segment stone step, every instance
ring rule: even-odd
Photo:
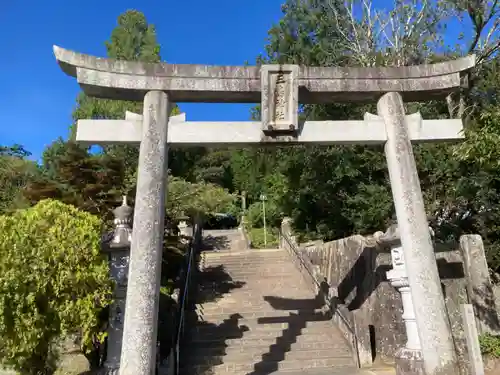
[[[254,288],[258,287],[261,291],[266,291],[279,288],[283,291],[300,290],[298,291],[308,290],[309,288],[305,281],[301,279],[289,278],[279,277],[281,278],[265,278],[252,280],[251,283],[247,283]]]
[[[298,294],[289,293],[288,295],[281,295],[270,293],[269,294],[257,291],[257,290],[237,288],[229,293],[224,293],[217,301],[208,301],[201,304],[206,305],[213,305],[217,304],[232,305],[249,306],[259,304],[261,305],[268,304],[267,300],[274,303],[274,301],[281,300],[288,305],[293,303],[300,304],[306,303],[305,301],[310,300],[312,304],[315,297],[306,292]],[[213,294],[214,290],[209,290],[205,289],[198,292],[204,292]]]
[[[261,361],[273,361],[315,359],[334,358],[338,358],[354,364],[354,358],[349,350],[345,348],[310,350],[289,350],[285,347],[274,346],[270,349],[269,347],[258,348],[261,350],[241,351],[230,351],[225,348],[211,348],[208,350],[195,350],[190,352],[188,356],[190,364],[207,364],[216,365],[229,362],[234,363],[257,363]]]
[[[261,279],[270,280],[280,278],[290,280],[297,279],[302,276],[295,271],[281,272],[277,271],[273,273],[274,272],[267,272],[263,273],[253,272],[244,273],[234,272],[231,271],[228,273],[232,280],[243,281],[263,280]]]
[[[338,368],[351,369],[355,368],[351,361],[343,361],[338,358],[329,358],[327,359],[317,359],[295,360],[283,361],[277,362],[273,361],[269,361],[254,363],[226,363],[218,365],[198,365],[186,366],[185,369],[190,371],[190,373],[201,374],[211,373],[212,374],[218,374],[222,372],[235,374],[240,373],[247,373],[264,372],[269,373],[273,371],[290,370],[297,370],[323,368],[329,368],[333,367]]]
[[[295,298],[285,299],[272,296],[265,296],[258,298],[252,297],[252,300],[248,300],[244,304],[239,305],[237,299],[236,301],[223,297],[216,301],[208,301],[196,305],[205,310],[228,309],[234,309],[244,311],[252,312],[259,309],[270,309],[284,311],[295,311],[302,310],[306,312],[312,311],[320,309],[323,305],[320,300],[316,300],[312,298],[303,298],[305,299]]]
[[[209,261],[205,260],[200,262],[200,270],[207,270],[213,271],[216,267],[218,271],[225,271],[238,270],[250,272],[262,268],[270,270],[276,269],[278,270],[283,268],[288,269],[293,267],[296,271],[297,270],[296,266],[288,260],[284,259],[262,259],[262,261],[258,260],[246,261],[235,261],[231,262]],[[272,266],[269,266],[270,262],[272,262]]]
[[[350,350],[343,338],[338,337],[327,341],[306,343],[301,342],[287,343],[282,342],[269,344],[268,342],[262,343],[251,342],[252,346],[248,346],[236,345],[232,346],[223,342],[205,341],[191,342],[185,347],[190,349],[186,355],[188,356],[192,353],[203,353],[207,356],[216,356],[224,353],[228,358],[244,354],[249,355],[267,353],[270,351],[279,351],[283,352],[288,351],[292,352],[328,350],[332,353],[344,353]]]
[[[215,311],[205,312],[202,309],[198,310],[198,314],[204,321],[212,323],[221,322],[228,319],[230,315],[237,314],[245,319],[256,319],[278,317],[283,317],[283,319],[294,320],[299,319],[305,321],[322,321],[328,318],[319,310],[314,312],[306,311],[299,314],[299,310],[276,310],[248,309],[241,311],[243,309],[231,309],[222,307],[220,310]],[[262,324],[269,323],[269,321],[260,321]],[[273,323],[277,321],[274,319]],[[298,315],[301,318],[297,318]]]
[[[274,336],[268,337],[246,337],[243,332],[242,337],[238,338],[221,339],[216,337],[200,337],[195,340],[190,340],[190,346],[197,346],[201,347],[206,346],[224,346],[243,346],[247,347],[271,345],[281,342],[287,341],[287,346],[296,343],[300,346],[303,344],[310,344],[335,341],[340,347],[346,346],[345,341],[339,337],[333,337],[329,334],[299,335],[295,336],[287,332],[285,337]]]
[[[307,293],[310,297],[313,289],[308,287],[305,281],[294,281],[292,284],[289,279],[285,277],[275,278],[269,278],[248,279],[244,280],[233,278],[221,281],[218,284],[216,281],[208,280],[200,280],[198,283],[198,290],[219,290],[227,285],[237,285],[237,288],[226,291],[232,293],[237,292],[243,294],[243,292],[258,292],[259,295],[266,296],[272,295],[279,296],[283,294],[290,295],[302,294]],[[288,283],[288,288],[285,287]]]
[[[200,333],[210,333],[216,332],[219,330],[224,330],[229,331],[236,328],[236,326],[246,326],[251,331],[281,331],[290,327],[290,323],[281,322],[274,322],[260,323],[255,319],[238,319],[236,324],[232,323],[230,326],[228,322],[226,327],[216,326],[212,324],[199,321],[191,327],[190,331]],[[313,332],[327,330],[339,332],[334,322],[328,320],[324,321],[309,321],[305,322],[306,328],[303,328],[303,332]]]
[[[220,264],[231,264],[246,263],[250,265],[258,263],[265,264],[272,264],[265,261],[273,260],[274,261],[285,261],[291,264],[291,259],[289,254],[283,251],[278,250],[276,251],[267,251],[250,253],[242,252],[227,252],[205,253],[200,253],[200,258],[203,262],[213,264],[215,263]]]
[[[253,317],[257,318],[268,317],[289,317],[291,313],[296,315],[300,314],[303,319],[298,319],[305,321],[310,320],[309,317],[313,318],[317,320],[321,320],[320,315],[316,316],[311,312],[303,310],[279,310],[275,309],[270,306],[251,306],[243,308],[239,308],[235,306],[223,306],[219,307],[213,306],[209,308],[204,308],[200,307],[195,310],[206,321],[212,321],[211,318],[215,316],[225,316],[225,319],[234,314],[239,314],[245,318],[249,318]]]
[[[231,266],[244,264],[250,267],[261,266],[267,266],[280,264],[293,265],[293,263],[288,255],[283,253],[277,252],[272,253],[268,253],[258,256],[244,256],[232,255],[220,256],[218,257],[213,255],[207,256],[201,256],[200,259],[201,263],[204,264],[213,266],[218,265],[222,265],[226,268],[230,268]]]
[[[225,274],[229,275],[233,277],[246,277],[255,276],[255,275],[264,277],[271,276],[275,274],[286,276],[297,276],[301,273],[295,268],[291,268],[294,266],[283,265],[282,267],[277,267],[273,269],[260,269],[259,267],[255,267],[243,265],[239,265],[237,266],[229,267],[225,267],[223,271],[219,270],[213,271],[209,268],[205,268],[201,271],[200,276],[203,276],[204,273],[213,273],[217,272],[223,275]]]
[[[250,375],[248,374],[255,375],[375,375],[375,373],[373,372],[361,370],[357,368],[343,367],[330,367],[326,368],[317,368],[293,370],[265,371],[252,371],[251,373],[245,372],[237,373],[229,371],[229,372],[220,370],[216,372],[211,371],[199,373],[194,375]],[[390,372],[377,372],[376,375],[396,375],[395,371]],[[192,375],[192,372],[188,372],[180,373],[183,375]]]
[[[308,310],[319,308],[324,304],[321,299],[317,299],[309,294],[309,296],[305,298],[285,298],[280,296],[268,295],[263,295],[255,290],[253,296],[247,296],[241,297],[235,292],[233,296],[223,295],[221,299],[214,301],[209,301],[196,305],[204,309],[214,309],[218,307],[234,307],[243,310],[258,308],[260,307],[265,308],[273,306],[277,310],[285,310],[291,308],[295,309]]]
[[[214,252],[215,251],[205,250],[201,252],[203,253],[216,256],[232,256],[230,257],[239,256],[256,256],[268,254],[279,253],[288,253],[288,251],[283,249],[277,248],[272,248],[268,249],[248,249],[244,250],[234,251],[232,249],[222,250]]]
[[[260,280],[250,281],[231,281],[220,284],[211,283],[206,282],[198,286],[197,293],[209,293],[218,292],[221,298],[227,296],[234,295],[242,298],[253,297],[263,299],[264,296],[278,297],[292,299],[300,299],[313,298],[315,294],[313,290],[301,285],[295,285],[289,289],[286,289],[282,283],[285,279],[279,280],[280,284],[275,285],[274,280],[266,280],[270,282],[267,288],[265,286]]]
[[[297,268],[290,260],[281,258],[271,258],[271,259],[262,257],[262,259],[257,258],[249,260],[243,260],[233,259],[230,261],[223,260],[201,259],[200,262],[200,269],[205,269],[209,268],[212,269],[217,268],[218,271],[236,270],[240,269],[249,271],[256,270],[260,268],[273,269],[288,268],[294,267],[297,271]]]
[[[305,289],[284,290],[283,288],[262,288],[262,290],[256,288],[251,285],[245,284],[238,288],[233,289],[227,293],[223,293],[222,298],[238,298],[247,300],[251,298],[262,301],[265,295],[279,298],[294,299],[302,299],[313,298],[313,294],[311,290]],[[197,292],[200,293],[213,291],[209,285],[205,284],[199,288]],[[218,288],[212,288],[216,290]]]
[[[256,276],[265,277],[275,277],[279,276],[286,277],[297,277],[301,274],[295,269],[290,269],[278,268],[274,270],[261,270],[257,269],[253,270],[243,269],[230,269],[226,272],[233,278],[238,278],[243,277],[241,278],[258,277]]]
[[[289,259],[283,258],[268,259],[263,257],[261,260],[257,259],[245,260],[220,261],[214,262],[205,260],[204,264],[207,265],[208,264],[212,267],[223,267],[223,270],[232,270],[239,269],[248,271],[248,272],[260,269],[264,270],[268,270],[293,269],[297,270],[297,268]]]
[[[280,337],[282,334],[293,330],[298,332],[302,335],[311,335],[324,333],[326,329],[331,329],[331,327],[319,326],[315,327],[315,326],[301,328],[300,326],[288,328],[281,328],[277,329],[269,325],[264,326],[259,329],[252,329],[242,324],[238,327],[214,327],[211,329],[197,330],[192,328],[187,335],[193,340],[199,340],[205,338],[224,339],[237,338],[241,337],[243,331],[244,337],[257,337],[261,338],[272,337]]]

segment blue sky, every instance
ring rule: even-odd
[[[211,2],[199,0],[141,0],[76,1],[58,0],[43,1],[37,0],[0,0],[2,7],[0,11],[0,37],[5,55],[0,60],[0,144],[5,145],[20,143],[33,153],[33,158],[38,160],[44,148],[59,136],[66,137],[71,123],[71,115],[79,89],[75,79],[68,77],[59,68],[52,53],[52,44],[84,53],[102,56],[106,54],[104,43],[109,37],[119,15],[128,9],[137,9],[144,12],[149,22],[155,24],[163,60],[173,63],[194,63],[224,65],[240,65],[247,61],[253,62],[266,44],[267,31],[281,16],[280,6],[283,0],[260,0],[239,2],[232,0],[219,0]],[[181,110],[187,113],[188,120],[247,120],[249,116],[249,106],[232,104],[181,104]]]

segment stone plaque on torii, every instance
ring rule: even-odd
[[[92,144],[126,143],[140,144],[139,166],[120,374],[125,375],[151,375],[155,365],[157,319],[168,147],[194,146],[286,144],[384,144],[396,213],[407,270],[427,375],[449,375],[458,373],[455,352],[428,226],[411,142],[435,142],[461,139],[462,123],[460,119],[442,120],[423,120],[419,114],[405,115],[403,101],[419,101],[443,98],[466,83],[464,74],[475,65],[475,56],[435,64],[403,67],[359,68],[324,67],[309,67],[293,65],[221,66],[132,62],[93,57],[54,47],[56,58],[63,71],[76,79],[87,95],[101,98],[144,101],[143,115],[128,113],[125,120],[78,120],[77,141]],[[172,102],[205,102],[260,103],[262,120],[258,122],[190,122],[182,115],[169,117]],[[366,114],[362,121],[307,121],[300,123],[298,119],[298,104],[317,104],[334,102],[377,102],[378,115]]]

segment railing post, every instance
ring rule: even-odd
[[[115,283],[115,289],[113,295],[114,301],[110,307],[108,329],[108,343],[107,347],[106,360],[104,364],[106,374],[114,375],[117,374],[119,369],[123,336],[123,323],[125,311],[127,282],[132,229],[131,225],[133,209],[127,205],[126,197],[123,197],[123,201],[121,206],[113,210],[115,227],[109,235],[108,239],[103,242],[102,251],[109,255],[110,277]]]

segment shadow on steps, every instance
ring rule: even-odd
[[[211,323],[203,320],[203,310],[197,311],[194,305],[189,313],[188,328],[185,339],[184,348],[181,358],[181,374],[190,374],[199,373],[192,370],[192,365],[193,359],[200,351],[204,353],[204,363],[208,364],[203,369],[203,374],[211,374],[211,366],[222,362],[223,353],[211,353],[205,350],[206,346],[224,347],[227,338],[223,336],[210,341],[193,342],[193,336],[200,332],[228,332],[231,337],[235,336],[234,331],[239,332],[235,335],[239,338],[243,337],[243,333],[248,330],[248,327],[239,325],[238,322],[242,317],[238,314],[233,314],[219,324]],[[217,301],[226,294],[247,284],[242,281],[234,281],[230,275],[226,272],[223,265],[219,265],[212,267],[205,267],[198,273],[197,278],[198,289],[195,298],[195,303],[199,306],[205,303]],[[209,241],[205,246],[208,247],[212,245]],[[211,237],[217,239],[221,237]],[[207,241],[206,237],[203,242]]]
[[[281,332],[281,336],[276,338],[276,343],[271,345],[268,352],[262,355],[261,361],[254,364],[254,371],[247,375],[267,375],[279,370],[279,362],[284,361],[286,353],[292,350],[291,345],[297,342],[298,337],[302,335],[302,330],[307,327],[307,322],[318,321],[326,321],[331,319],[331,315],[322,311],[315,311],[322,308],[324,304],[324,300],[320,292],[318,295],[310,299],[292,299],[273,296],[264,296],[263,298],[274,310],[295,310],[299,313],[291,313],[282,317],[264,317],[257,320],[259,324],[269,324],[284,323],[289,326]]]
[[[230,239],[226,236],[222,235],[216,236],[208,235],[204,237],[203,241],[202,250],[205,251],[215,251],[222,250],[230,248],[231,244],[231,243]]]

